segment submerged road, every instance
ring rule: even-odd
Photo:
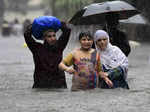
[[[116,89],[100,89],[98,88],[94,90],[86,91],[72,92],[70,91],[71,83],[71,75],[66,74],[68,89],[58,89],[48,90],[32,89],[33,79],[33,71],[34,69],[32,55],[28,49],[23,47],[24,40],[22,36],[18,37],[13,37],[8,38],[4,38],[0,37],[0,112],[150,112],[150,43],[141,43],[141,45],[137,47],[133,48],[131,53],[129,56],[129,70],[128,79],[130,90],[125,90],[120,88]],[[71,40],[65,50],[64,55],[72,50],[77,44],[75,40]]]

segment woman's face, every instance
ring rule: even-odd
[[[49,45],[54,45],[56,42],[56,33],[54,32],[48,32],[44,38],[45,41],[47,41]]]
[[[103,37],[101,38],[96,41],[97,47],[101,49],[103,52],[106,48],[108,43],[108,41],[107,37]]]
[[[85,50],[89,50],[92,46],[93,42],[93,40],[87,36],[88,37],[85,36],[80,39],[81,48]]]

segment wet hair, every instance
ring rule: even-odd
[[[43,37],[46,37],[48,32],[55,32],[56,34],[55,30],[51,29],[49,29],[43,32]]]
[[[88,37],[93,40],[93,38],[90,32],[88,31],[86,32],[81,32],[79,35],[79,40],[83,39],[81,38],[84,37]]]

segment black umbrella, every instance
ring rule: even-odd
[[[105,18],[106,15],[113,14],[118,14],[119,16],[119,20],[125,19],[129,19],[128,18],[133,16],[139,13],[140,13],[136,8],[126,2],[122,1],[110,1],[112,2],[108,2],[96,3],[86,6],[82,9],[77,12],[69,21],[69,23],[76,25],[86,25],[97,24],[101,24],[105,23],[106,19]]]

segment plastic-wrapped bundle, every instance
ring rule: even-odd
[[[43,32],[49,29],[53,29],[56,33],[61,27],[61,23],[59,19],[53,16],[41,16],[39,17],[34,19],[33,23],[32,24],[32,32],[33,36],[37,39],[42,40],[43,34]]]

